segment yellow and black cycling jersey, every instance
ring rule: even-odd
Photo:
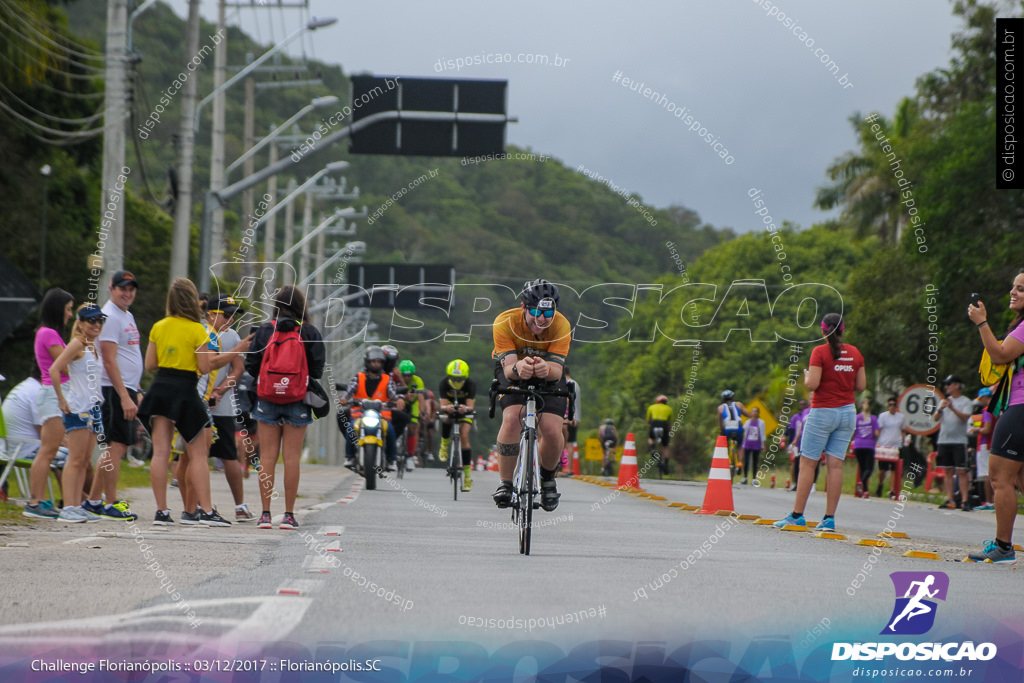
[[[647,408],[646,419],[648,422],[657,421],[667,421],[671,420],[672,414],[672,410],[669,405],[662,403],[654,403]]]

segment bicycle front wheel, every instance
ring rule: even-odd
[[[520,554],[530,555],[532,536],[532,521],[535,497],[535,473],[534,469],[535,454],[533,450],[537,447],[535,438],[528,438],[526,442],[528,446],[528,452],[524,455],[521,450],[521,457],[524,457],[525,469],[523,480],[524,490],[518,499],[522,507],[520,517]]]

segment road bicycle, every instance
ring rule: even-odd
[[[662,440],[664,433],[664,427],[659,425],[652,428],[652,435],[654,442],[651,448],[651,458],[657,463],[658,479],[669,476],[670,472],[670,464],[668,459],[663,452]]]
[[[568,417],[570,421],[574,419],[575,394],[573,390],[547,388],[541,384],[530,380],[523,386],[512,386],[500,389],[499,381],[494,379],[489,394],[490,401],[489,416],[494,417],[496,401],[499,395],[522,395],[527,397],[521,420],[522,425],[519,452],[514,472],[511,508],[511,520],[518,528],[520,554],[529,555],[531,550],[533,510],[539,508],[540,478],[539,447],[537,428],[538,401],[543,408],[545,397],[568,397],[569,412]]]
[[[461,435],[462,424],[461,419],[465,417],[473,417],[476,411],[468,410],[464,413],[453,412],[447,416],[453,423],[449,446],[450,450],[447,471],[447,475],[451,479],[453,487],[453,500],[458,501],[458,492],[464,488],[464,472],[462,458]],[[457,409],[459,404],[453,402],[453,406]],[[468,463],[472,467],[472,462]]]

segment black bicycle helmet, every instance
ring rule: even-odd
[[[383,345],[381,348],[385,355],[384,370],[385,373],[390,373],[395,369],[400,355],[398,349],[392,345]]]
[[[524,283],[521,295],[523,302],[530,307],[535,307],[542,299],[552,299],[557,308],[559,300],[559,292],[557,287],[548,281],[543,279],[536,279],[532,281]]]
[[[380,361],[383,369],[383,365],[386,361],[386,355],[383,349],[379,346],[374,345],[367,348],[364,355],[364,367],[367,371],[371,371],[370,362],[375,360]]]

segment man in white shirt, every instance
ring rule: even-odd
[[[877,416],[879,432],[876,442],[876,448],[901,448],[906,430],[905,420],[902,414],[898,412],[898,400],[896,396],[891,396],[888,400],[887,411]],[[885,471],[891,471],[890,486],[889,491],[899,491],[896,480],[896,464],[885,460],[875,461],[879,472],[879,481],[876,496],[881,497]]]
[[[121,270],[114,273],[109,288],[111,299],[101,308],[107,319],[98,338],[102,367],[101,383],[103,398],[102,410],[104,434],[100,438],[101,454],[88,500],[83,502],[83,509],[107,519],[126,521],[137,519],[125,503],[115,503],[117,496],[116,491],[121,462],[129,446],[135,443],[137,431],[135,421],[139,399],[139,388],[144,368],[140,334],[133,315],[129,311],[138,290],[138,283],[132,272]],[[100,494],[105,494],[108,503],[103,504]]]

